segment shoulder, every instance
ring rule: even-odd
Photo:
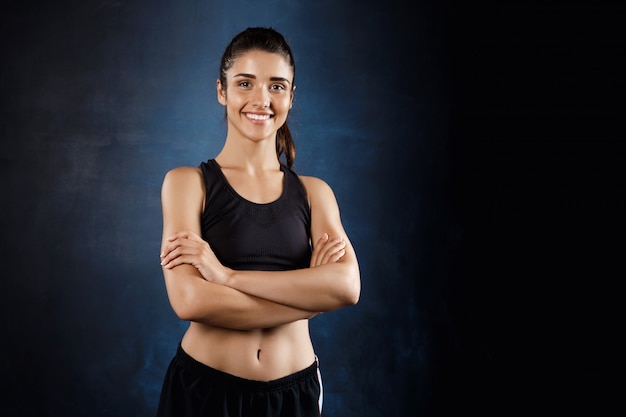
[[[166,183],[178,183],[182,182],[185,183],[189,181],[197,181],[198,179],[202,179],[203,175],[201,169],[196,167],[188,167],[180,167],[174,168],[170,170],[166,173],[163,181],[165,186]]]
[[[320,189],[325,189],[330,190],[330,186],[323,180],[319,178],[311,176],[307,176],[299,175],[298,177],[307,190],[308,192],[309,190],[314,191]]]
[[[176,196],[200,193],[201,195],[204,191],[203,178],[203,174],[200,168],[194,167],[178,167],[168,171],[165,175],[162,187],[162,194],[165,195]]]
[[[316,201],[325,201],[329,200],[334,201],[335,199],[333,191],[329,184],[325,181],[319,178],[311,176],[298,176],[305,189],[310,199],[312,204]]]

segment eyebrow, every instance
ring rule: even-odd
[[[244,73],[240,73],[235,75],[234,74],[233,78],[241,77],[254,79],[258,78],[255,75],[251,74]],[[290,84],[290,82],[288,79],[281,77],[270,77],[270,80],[273,81],[281,81]]]

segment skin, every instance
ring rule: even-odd
[[[168,296],[173,309],[180,318],[191,322],[181,342],[184,350],[195,359],[212,367],[244,378],[265,381],[276,379],[298,371],[312,364],[315,358],[309,334],[308,320],[318,314],[357,304],[360,293],[360,275],[356,255],[342,225],[338,206],[331,188],[323,181],[314,177],[300,176],[301,181],[306,189],[311,209],[311,234],[314,245],[310,267],[292,271],[235,271],[221,264],[207,243],[201,237],[200,217],[204,209],[205,192],[202,174],[198,168],[180,167],[167,172],[162,187],[163,229],[161,260]],[[293,101],[293,70],[280,55],[254,50],[239,56],[227,74],[227,86],[217,81],[217,99],[227,110],[228,132],[224,147],[215,158],[233,189],[244,198],[255,203],[269,203],[279,198],[283,188],[283,176],[275,150],[276,132],[285,121]]]

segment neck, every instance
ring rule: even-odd
[[[280,170],[280,163],[276,154],[276,149],[275,140],[265,140],[257,142],[234,138],[229,135],[226,140],[224,146],[215,159],[220,166],[242,169],[251,173],[261,171],[276,170]]]

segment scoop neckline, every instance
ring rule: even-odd
[[[233,194],[235,196],[242,201],[256,206],[268,206],[279,203],[282,200],[286,193],[288,184],[286,170],[284,166],[280,163],[280,169],[283,174],[283,185],[281,193],[278,198],[270,202],[264,203],[258,203],[245,198],[234,189],[223,172],[221,167],[214,158],[209,160],[215,167],[222,181]]]

